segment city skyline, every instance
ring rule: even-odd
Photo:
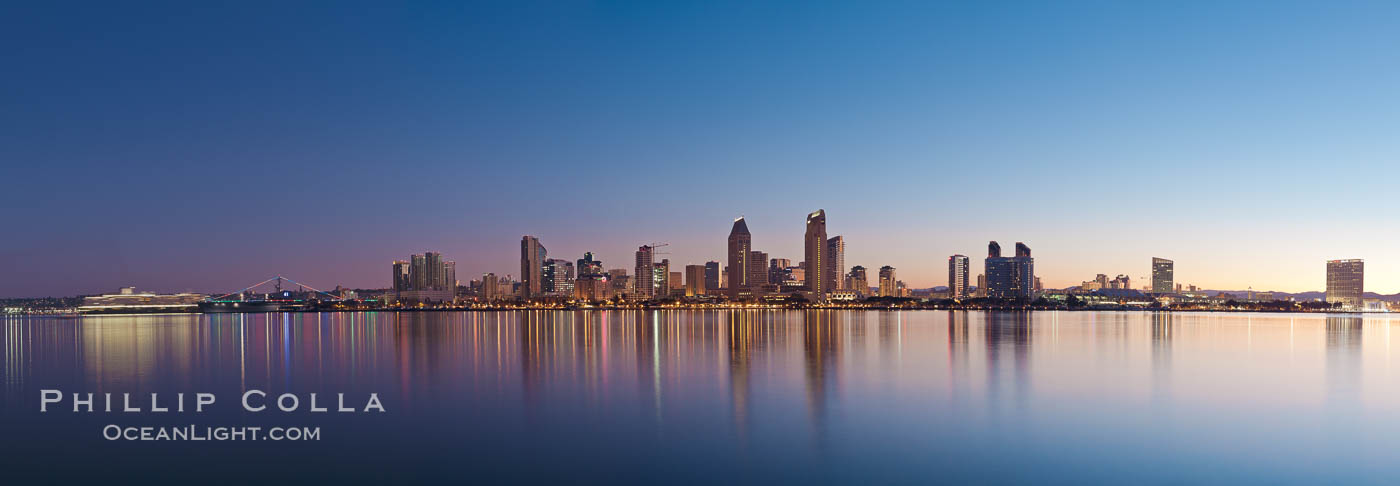
[[[531,235],[521,236],[518,258],[512,268],[525,272],[527,268],[534,271],[517,275],[509,272],[489,271],[464,273],[458,281],[462,286],[473,280],[487,279],[519,282],[522,288],[522,297],[531,298],[542,296],[548,293],[570,295],[573,288],[563,289],[554,286],[552,276],[547,273],[552,264],[565,265],[570,283],[574,277],[574,263],[567,253],[563,259],[549,258],[543,238]],[[455,261],[443,261],[442,252],[426,251],[421,254],[412,254],[412,261],[391,260],[393,274],[386,285],[343,285],[347,288],[406,290],[401,285],[415,290],[432,286],[441,290],[442,284],[435,285],[417,280],[445,281],[446,275],[457,276]],[[651,245],[641,245],[633,254],[633,266],[629,268],[601,262],[621,260],[595,260],[595,253],[602,255],[606,253],[585,250],[578,253],[580,270],[587,264],[602,263],[603,272],[625,270],[627,275],[635,277],[644,266],[653,270],[653,279],[646,279],[642,293],[648,295],[654,292],[653,287],[677,274],[689,275],[689,272],[669,272],[665,277],[657,273],[671,265],[670,258],[654,259],[655,248]],[[740,248],[739,257],[743,263],[758,257],[749,270],[745,282],[759,275],[765,279],[759,284],[767,283],[768,260],[805,264],[805,261],[753,249],[752,236],[746,223],[746,217],[733,219],[729,234],[730,258],[735,258],[734,248]],[[1009,260],[1013,257],[1001,258],[1001,249],[997,241],[991,240],[987,257],[982,259],[983,273],[971,272],[969,267],[977,261],[960,254],[945,256],[948,262],[937,262],[946,273],[939,275],[945,279],[928,284],[911,284],[901,277],[896,280],[910,289],[927,289],[947,286],[955,278],[950,266],[955,259],[962,258],[963,271],[968,273],[963,285],[978,286],[969,280],[974,275],[979,278],[993,272],[988,260]],[[803,236],[801,255],[805,258],[815,248],[825,252],[839,248],[838,256],[845,252],[844,236],[839,235],[826,239],[826,213],[823,208],[807,215],[808,234]],[[1138,281],[1130,288],[1161,293],[1163,288],[1172,289],[1174,261],[1154,256],[1150,258],[1145,275],[1118,274]],[[1191,283],[1193,287],[1203,290],[1231,290],[1278,291],[1291,293],[1308,292],[1322,292],[1330,296],[1333,285],[1333,265],[1337,262],[1362,262],[1364,258],[1326,260],[1327,266],[1320,279],[1323,283],[1319,288],[1296,290],[1251,286],[1244,288],[1216,287]],[[822,273],[808,272],[802,281],[804,286],[814,283],[813,278],[827,279],[836,278],[830,284],[829,290],[842,290],[848,275],[844,273],[834,278],[835,267],[845,262],[825,263]],[[675,268],[699,267],[702,271],[699,275],[707,279],[718,278],[703,272],[708,266],[721,275],[726,275],[727,266],[714,260],[702,260],[698,262],[680,261]],[[1009,275],[1003,279],[1014,279],[1015,283],[1000,284],[1016,288],[1015,292],[1029,294],[1031,283],[1018,276],[1013,278]],[[727,296],[736,296],[749,288],[746,283],[738,287],[708,286],[710,293],[722,288]],[[1030,258],[1030,248],[1022,241],[1015,242],[1015,258]],[[1020,275],[1030,275],[1038,284],[1042,277],[1040,270],[1025,269],[1005,270]],[[437,268],[440,264],[445,270],[439,275],[409,270],[419,268]],[[879,295],[883,286],[878,282],[873,282],[863,291]],[[1043,288],[1076,288],[1076,282],[1064,285],[1047,285]],[[998,288],[997,280],[993,278],[993,283],[984,285],[981,289]],[[1389,293],[1372,289],[1368,286],[1363,292],[1382,294]],[[135,285],[140,288],[165,290],[155,286]],[[892,271],[899,266],[879,265]],[[1185,285],[1181,279],[1174,279],[1178,287]],[[418,279],[409,280],[411,275],[419,275]],[[1101,273],[1096,276],[1102,279],[1105,274]],[[540,286],[539,290],[532,290],[536,285]],[[661,243],[669,248],[671,243]],[[1355,298],[1360,299],[1359,290]],[[850,265],[852,269],[860,265]]]
[[[948,255],[979,255],[986,240],[1025,241],[1036,249],[1036,272],[1046,287],[1063,288],[1105,273],[1147,282],[1153,255],[1174,260],[1174,281],[1206,288],[1320,292],[1326,284],[1320,261],[1364,258],[1368,290],[1400,293],[1399,229],[1385,223],[1379,200],[1390,191],[1386,174],[1400,154],[1389,128],[1400,124],[1400,66],[1391,57],[1397,4],[1283,4],[1247,1],[1205,6],[1071,2],[1030,5],[907,3],[792,6],[752,3],[538,6],[451,3],[368,7],[309,5],[286,9],[200,5],[12,5],[0,21],[15,48],[4,80],[0,158],[13,185],[0,196],[13,237],[0,240],[0,295],[14,297],[94,294],[132,285],[164,291],[222,292],[281,273],[323,286],[382,287],[385,262],[430,249],[453,258],[459,278],[519,273],[514,238],[534,234],[568,260],[591,251],[614,268],[628,268],[638,245],[665,241],[672,268],[726,259],[722,234],[737,214],[748,218],[753,248],[774,257],[802,259],[803,214],[824,207],[843,240],[845,266],[894,267],[911,288],[944,285]]]

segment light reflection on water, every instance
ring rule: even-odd
[[[1393,320],[1385,317],[1221,313],[846,311],[525,312],[258,314],[4,318],[4,423],[3,456],[16,460],[16,475],[37,474],[74,456],[103,466],[66,472],[89,479],[97,473],[140,474],[154,452],[179,473],[253,479],[270,469],[287,478],[314,474],[358,480],[371,478],[539,481],[979,481],[1260,481],[1383,480],[1398,472],[1389,453],[1400,443],[1400,398],[1391,360]],[[246,443],[148,444],[104,441],[98,431],[106,423],[157,425],[318,425],[325,429],[318,443]],[[220,408],[202,415],[37,413],[39,389],[99,393],[218,393]],[[378,414],[244,413],[237,399],[247,389],[328,396],[343,392],[360,406],[369,392],[378,393],[389,412]]]

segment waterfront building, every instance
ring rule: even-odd
[[[651,297],[655,298],[663,298],[668,296],[670,291],[670,282],[669,259],[664,259],[660,262],[653,263],[653,284]]]
[[[426,276],[424,277],[425,284],[417,290],[443,290],[446,288],[445,267],[441,254],[437,252],[425,252],[424,256]]]
[[[770,283],[785,285],[791,276],[788,267],[792,266],[790,259],[784,258],[773,258],[769,260],[767,281]]]
[[[587,275],[604,275],[603,261],[595,260],[591,252],[585,252],[583,258],[578,259],[576,263],[576,273],[579,278]]]
[[[547,259],[541,272],[542,288],[545,293],[559,295],[572,295],[572,289],[575,279],[573,263],[562,259]]]
[[[1152,291],[1155,293],[1169,293],[1173,292],[1174,286],[1174,261],[1162,258],[1152,257]]]
[[[1020,242],[1016,243],[1014,257],[1001,257],[999,244],[993,240],[989,245],[988,256],[984,262],[987,288],[986,297],[997,299],[1031,299],[1034,294],[1034,263],[1029,247]]]
[[[751,242],[751,235],[747,227],[745,220],[742,216],[735,219],[728,238],[728,266],[726,270],[727,281],[725,285],[731,298],[738,298],[741,292],[747,289],[746,277],[749,273],[748,269],[750,264],[760,264],[750,262]]]
[[[426,261],[424,255],[415,254],[410,256],[410,267],[409,271],[410,279],[408,290],[422,289],[427,287],[426,281],[428,274]]]
[[[870,289],[868,281],[867,270],[864,266],[852,266],[847,277],[847,288],[856,292],[862,298],[868,296]]]
[[[1363,305],[1364,283],[1364,262],[1360,259],[1344,259],[1340,260],[1328,260],[1326,266],[1326,287],[1325,300],[1329,303],[1341,304],[1343,308],[1354,309],[1359,308]]]
[[[537,237],[527,235],[522,237],[520,258],[521,278],[520,296],[528,300],[542,296],[545,290],[543,284],[543,265],[547,257],[547,251]]]
[[[502,299],[499,278],[493,273],[488,273],[482,276],[481,287],[481,291],[480,295],[483,300],[489,302]]]
[[[1122,289],[1126,290],[1131,289],[1131,281],[1129,276],[1120,274],[1108,282],[1108,289]]]
[[[654,295],[655,281],[655,269],[653,247],[643,244],[635,253],[635,264],[634,273],[635,277],[632,281],[633,290],[630,294],[641,300],[651,299]]]
[[[633,298],[631,287],[631,278],[624,272],[620,273],[614,273],[610,272],[609,281],[609,288],[612,296],[626,296],[630,299]]]
[[[591,274],[581,275],[575,279],[572,294],[573,298],[584,301],[594,302],[607,300],[611,294],[611,283],[606,275],[596,273]]]
[[[754,250],[750,252],[748,260],[749,264],[747,277],[745,281],[750,290],[756,291],[763,286],[770,283],[769,274],[769,270],[765,265],[768,260],[768,253]]]
[[[448,302],[455,300],[457,285],[455,272],[456,266],[454,261],[444,261],[440,253],[433,252],[411,255],[409,262],[393,261],[392,287],[385,295],[385,300],[412,303]],[[406,267],[408,272],[406,276],[402,273]]]
[[[827,245],[826,216],[823,209],[819,209],[808,215],[806,223],[806,232],[804,238],[804,257],[807,271],[805,276],[806,288],[811,294],[814,301],[821,301],[826,299],[825,293],[832,290],[825,271],[830,266]]]
[[[838,235],[827,240],[827,254],[829,255],[827,259],[828,264],[824,276],[828,283],[829,291],[843,289],[844,285],[842,276],[846,273],[844,258],[845,248],[843,236]]]
[[[884,297],[898,297],[898,292],[896,274],[895,268],[891,266],[883,266],[879,271],[879,296]]]
[[[716,261],[707,261],[704,266],[704,284],[707,293],[716,292],[721,288],[720,263]]]
[[[958,254],[949,257],[948,266],[949,277],[948,278],[949,298],[956,300],[964,299],[968,297],[968,293],[970,265],[969,257]]]
[[[705,295],[707,291],[707,277],[706,275],[707,265],[687,265],[685,268],[685,295],[691,297]]]
[[[392,266],[392,283],[391,290],[396,292],[409,290],[411,288],[410,271],[410,263],[407,261],[394,260]]]

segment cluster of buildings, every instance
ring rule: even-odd
[[[454,261],[444,261],[441,254],[436,252],[427,252],[412,255],[408,261],[397,260],[392,263],[392,285],[382,298],[387,302],[427,303],[438,302],[453,302],[457,295],[456,265]]]
[[[712,261],[673,267],[670,259],[657,258],[664,242],[638,246],[631,268],[608,268],[589,251],[576,260],[552,258],[538,237],[527,235],[520,238],[520,277],[488,273],[463,285],[456,277],[456,264],[435,251],[411,255],[409,259],[393,261],[389,289],[361,294],[338,287],[333,292],[283,291],[278,276],[278,298],[311,301],[333,300],[333,305],[364,305],[434,306],[468,303],[627,303],[659,301],[793,303],[793,299],[827,305],[881,299],[888,303],[921,301],[929,304],[997,307],[1006,303],[1103,307],[1148,306],[1181,309],[1218,309],[1242,305],[1267,311],[1293,301],[1292,295],[1277,299],[1273,292],[1209,292],[1176,282],[1173,260],[1152,257],[1150,283],[1134,290],[1130,276],[1101,274],[1070,288],[1046,291],[1037,276],[1030,246],[1017,241],[1011,254],[1005,256],[999,242],[989,241],[981,272],[973,278],[971,258],[958,254],[947,257],[948,286],[916,290],[906,287],[892,266],[881,266],[872,281],[865,266],[846,267],[844,237],[828,235],[826,213],[820,209],[807,215],[801,261],[772,256],[753,247],[750,230],[743,216],[734,220],[727,238],[726,262]],[[1286,307],[1322,310],[1386,311],[1392,304],[1364,295],[1364,260],[1341,259],[1326,261],[1326,292],[1320,299],[1309,298]],[[125,287],[115,293],[84,297],[77,309],[82,312],[141,312],[192,311],[209,298],[201,293],[158,294]],[[226,300],[247,301],[246,292]],[[5,312],[24,310],[16,306]]]
[[[1036,274],[1031,247],[1018,241],[1008,256],[997,241],[989,242],[981,271],[973,279],[971,258],[960,254],[948,256],[948,286],[913,291],[898,279],[895,267],[882,265],[873,277],[863,265],[845,266],[846,243],[843,235],[828,235],[827,214],[820,209],[806,215],[802,259],[794,263],[792,259],[774,256],[753,247],[753,236],[744,217],[734,219],[727,238],[725,260],[675,266],[660,250],[665,242],[637,246],[630,268],[608,268],[589,251],[576,260],[552,258],[538,236],[525,235],[520,240],[519,278],[488,273],[461,286],[455,278],[455,264],[434,251],[412,256],[409,261],[394,261],[392,287],[385,295],[385,302],[413,305],[470,301],[488,303],[506,301],[573,303],[631,302],[678,300],[697,302],[761,302],[799,298],[812,303],[838,303],[880,298],[916,298],[934,301],[974,302],[1028,302],[1041,298],[1099,305],[1212,305],[1241,299],[1253,302],[1273,301],[1273,293],[1251,291],[1244,297],[1221,294],[1210,296],[1195,286],[1176,283],[1173,260],[1152,257],[1150,283],[1135,290],[1130,276],[1099,274],[1075,287],[1047,292]],[[1365,310],[1376,305],[1363,298],[1363,264],[1361,260],[1328,260],[1326,302],[1348,310]]]
[[[753,236],[744,217],[735,218],[726,240],[726,260],[674,266],[668,258],[657,258],[664,243],[640,245],[635,252],[631,268],[608,268],[589,251],[576,260],[552,258],[539,238],[528,234],[520,239],[519,277],[490,273],[455,290],[455,264],[432,252],[413,256],[409,262],[394,261],[393,286],[384,301],[405,304],[445,303],[463,297],[479,302],[517,301],[536,302],[579,302],[683,300],[698,301],[767,301],[797,297],[816,303],[847,302],[875,298],[979,298],[1031,300],[1041,288],[1029,247],[1018,241],[1013,256],[1002,256],[999,244],[991,241],[984,273],[978,275],[975,287],[969,277],[971,260],[960,254],[949,258],[949,294],[914,291],[898,279],[895,267],[882,265],[873,277],[865,266],[846,266],[846,242],[843,236],[828,234],[827,215],[822,209],[807,214],[800,261],[774,256],[753,247]]]

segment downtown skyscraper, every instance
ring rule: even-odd
[[[655,295],[655,268],[653,246],[643,245],[635,253],[635,262],[634,275],[632,279],[633,293],[637,298],[650,299]]]
[[[1174,261],[1162,258],[1152,257],[1152,291],[1155,293],[1171,293],[1175,291],[1174,286]]]
[[[1015,257],[1002,257],[1000,245],[992,240],[988,246],[988,255],[985,261],[986,297],[997,299],[1031,299],[1034,294],[1034,263],[1029,247],[1020,242],[1016,242]]]
[[[1343,259],[1341,260],[1328,260],[1326,267],[1326,288],[1325,299],[1327,303],[1339,303],[1345,308],[1358,308],[1362,306],[1364,299],[1364,262],[1360,259]]]
[[[543,279],[543,266],[547,256],[547,251],[537,237],[527,235],[522,237],[521,243],[520,266],[520,276],[521,280],[520,291],[521,297],[527,299],[536,298],[544,295],[545,291]]]
[[[970,261],[968,257],[964,255],[959,254],[950,256],[948,262],[948,278],[949,298],[956,300],[960,300],[968,298],[968,293],[970,268]]]
[[[845,288],[844,281],[844,277],[846,270],[844,257],[845,253],[845,245],[843,236],[838,235],[827,239],[827,268],[824,269],[830,290],[840,290]]]
[[[708,293],[715,293],[721,288],[720,265],[719,261],[707,261],[704,266],[705,287]]]
[[[820,209],[808,215],[806,223],[806,231],[804,239],[804,257],[807,268],[805,279],[807,289],[811,294],[814,301],[825,301],[827,293],[833,290],[827,274],[830,267],[826,227],[826,217],[824,210]]]
[[[856,292],[859,297],[867,297],[870,294],[867,270],[864,266],[857,265],[852,267],[846,278],[847,282],[845,287]]]
[[[747,279],[750,264],[763,266],[766,262],[749,262],[752,243],[750,233],[743,217],[735,219],[728,238],[727,255],[728,259],[727,276],[727,290],[731,298],[736,298],[748,288]]]
[[[898,295],[896,271],[894,267],[890,266],[882,266],[879,271],[878,294],[882,297],[897,297]]]

